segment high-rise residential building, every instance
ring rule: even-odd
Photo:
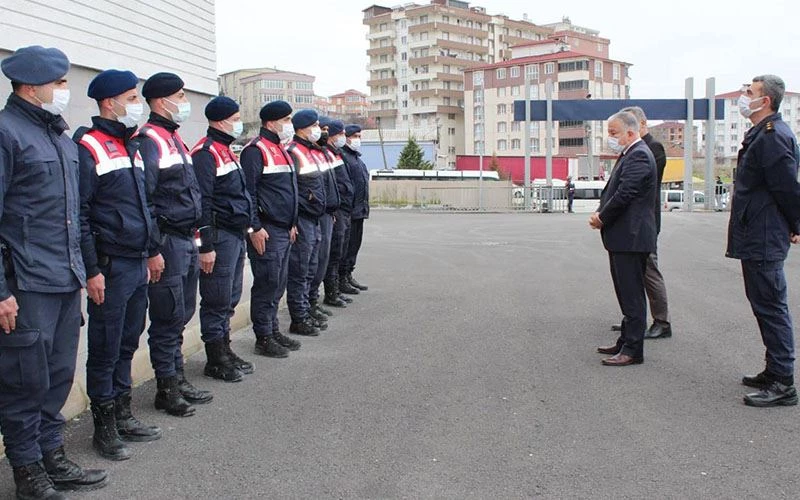
[[[735,161],[745,134],[752,125],[749,119],[744,118],[738,111],[738,99],[742,92],[738,90],[717,95],[716,99],[725,99],[725,109],[724,116],[718,118],[715,127],[715,157],[722,160]],[[800,137],[800,93],[787,91],[779,108],[782,118],[790,127],[796,136]],[[703,122],[703,137],[705,137],[705,122]]]
[[[367,95],[357,90],[350,89],[342,93],[334,95],[329,97],[330,104],[329,113],[332,117],[351,121],[356,118],[362,118],[367,116],[367,108],[368,106]]]
[[[509,59],[513,45],[544,39],[553,33],[553,29],[535,25],[527,20],[513,20],[502,14],[488,14],[483,7],[470,7],[468,2],[453,0],[432,0],[429,5],[408,4],[391,8],[374,5],[364,9],[363,23],[369,27],[367,54],[369,58],[369,116],[378,120],[381,128],[405,130],[417,128],[434,127],[438,130],[436,168],[455,168],[456,156],[465,152],[464,134],[464,70]]]
[[[504,61],[479,66],[465,70],[465,129],[466,155],[522,156],[525,151],[523,122],[514,121],[514,101],[526,99],[525,84],[529,82],[532,101],[546,99],[546,80],[553,82],[553,99],[627,99],[629,95],[628,63],[609,58],[609,40],[598,36],[597,31],[576,27],[553,32],[547,39],[528,42],[513,47],[513,57]],[[553,154],[570,157],[607,154],[605,139],[607,135],[603,121],[570,120],[555,123],[553,134]],[[543,122],[532,121],[530,143],[533,156],[545,154],[546,128]]]
[[[283,100],[289,102],[294,109],[310,108],[315,106],[315,96],[313,88],[314,76],[271,68],[255,68],[253,69],[244,69],[226,73],[219,76],[219,90],[221,95],[229,96],[240,104],[242,120],[245,126],[245,134],[251,134],[260,127],[259,113],[262,106],[267,103],[276,100]]]

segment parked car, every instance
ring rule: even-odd
[[[682,210],[684,207],[684,190],[661,190],[661,205],[663,211],[669,211]],[[694,191],[693,208],[703,208],[705,203],[705,194],[701,191]]]

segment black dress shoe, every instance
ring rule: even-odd
[[[614,331],[621,331],[622,329],[622,325],[620,324],[612,324],[611,326],[611,330]]]
[[[621,352],[611,357],[602,360],[602,364],[606,366],[626,366],[639,364],[643,364],[643,357],[634,357],[624,354]]]
[[[658,322],[654,322],[647,331],[644,335],[644,338],[651,339],[665,338],[669,338],[672,336],[671,325]]]
[[[774,380],[766,371],[763,371],[754,376],[744,376],[741,381],[743,385],[759,389],[765,389],[771,385]]]
[[[793,385],[785,385],[774,380],[769,386],[756,393],[751,393],[744,396],[744,404],[748,406],[759,407],[790,406],[797,405],[798,401],[797,391]]]
[[[614,355],[618,354],[621,350],[621,346],[614,344],[616,345],[606,346],[602,346],[597,348],[597,352],[603,354],[610,355]]]

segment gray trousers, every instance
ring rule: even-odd
[[[649,303],[651,315],[655,321],[668,324],[669,322],[668,308],[666,288],[663,277],[658,267],[657,253],[650,253],[647,260],[645,275],[645,285],[646,293]]]

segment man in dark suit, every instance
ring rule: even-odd
[[[599,208],[591,217],[589,223],[592,228],[601,230],[602,241],[609,254],[610,269],[615,290],[623,316],[620,335],[615,345],[597,348],[599,353],[613,355],[601,362],[608,366],[625,366],[643,363],[643,347],[647,313],[645,299],[644,279],[648,256],[656,251],[657,227],[653,208],[656,202],[657,179],[656,164],[653,155],[639,134],[639,122],[633,114],[621,111],[611,116],[608,121],[609,148],[621,154],[602,194]]]
[[[671,324],[669,320],[667,296],[665,282],[658,266],[657,252],[653,252],[648,257],[645,275],[645,287],[653,322],[645,334],[645,338],[668,338],[672,336]],[[643,110],[639,107],[628,107],[621,110],[633,114],[639,122],[639,133],[641,138],[652,152],[656,163],[657,175],[656,201],[654,209],[657,233],[660,233],[661,221],[661,206],[659,192],[666,163],[666,155],[663,145],[650,134],[647,125],[647,119]],[[621,325],[612,325],[612,330],[620,331]]]

